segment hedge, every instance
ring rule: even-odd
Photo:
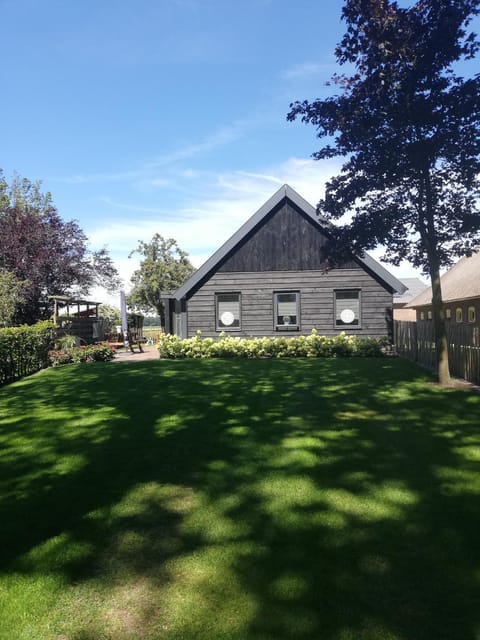
[[[193,338],[182,339],[170,334],[165,334],[159,337],[157,347],[161,358],[173,359],[190,358],[230,358],[234,357],[255,358],[316,357],[382,357],[388,342],[388,338],[362,338],[354,336],[347,336],[343,333],[333,337],[319,336],[314,329],[310,336],[280,337],[244,338],[230,336],[223,333],[217,338],[202,338],[200,332]]]
[[[23,326],[0,329],[0,386],[24,376],[29,375],[49,365],[49,358],[48,353],[53,343],[55,330],[53,324],[47,320],[31,326]]]

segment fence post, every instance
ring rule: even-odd
[[[414,362],[418,362],[418,327],[417,322],[411,324],[413,324],[413,333],[414,353]]]

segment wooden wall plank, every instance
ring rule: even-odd
[[[245,336],[289,335],[308,334],[314,328],[322,335],[337,335],[341,330],[334,327],[333,317],[334,309],[334,289],[360,288],[362,298],[362,328],[344,328],[346,334],[369,336],[386,336],[389,331],[389,318],[392,312],[392,295],[387,291],[372,277],[361,268],[324,271],[320,270],[310,271],[279,271],[232,273],[218,272],[188,300],[188,336],[194,335],[199,329],[205,337],[214,337],[220,335],[215,329],[215,292],[240,291],[242,295],[242,329],[231,334]],[[300,291],[301,325],[300,331],[275,331],[273,324],[273,301],[274,291],[293,290]]]

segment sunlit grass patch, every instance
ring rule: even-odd
[[[424,373],[402,360],[199,361],[126,363],[121,367],[103,363],[46,371],[0,390],[0,640],[213,640],[407,640],[476,640],[480,626],[480,553],[478,541],[480,526],[480,396],[461,390],[433,388]]]

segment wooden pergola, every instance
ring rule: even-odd
[[[72,297],[63,295],[52,295],[47,297],[54,302],[53,322],[58,327],[60,315],[65,315],[68,317],[83,318],[98,318],[98,308],[101,303]],[[60,314],[58,310],[66,308],[66,314]],[[71,312],[71,308],[76,309],[76,311]]]

